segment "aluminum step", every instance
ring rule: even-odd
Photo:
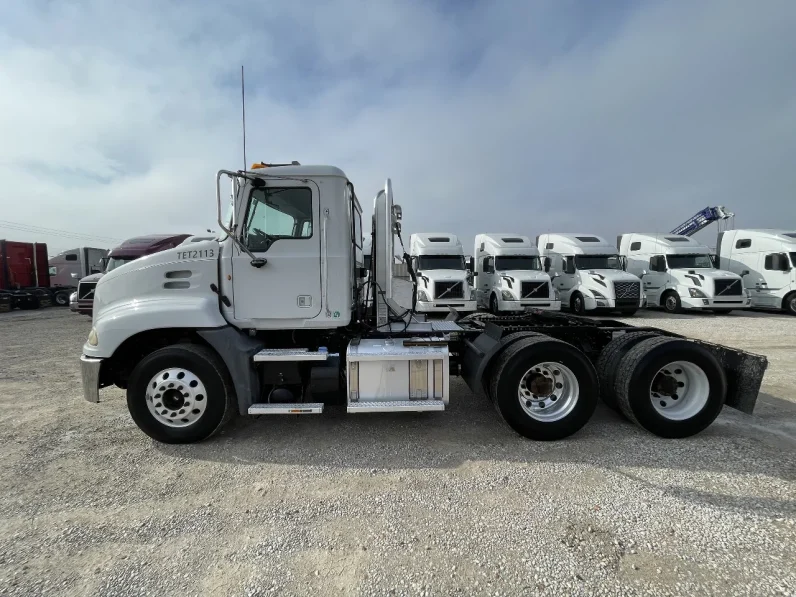
[[[248,414],[255,415],[299,414],[319,414],[323,412],[324,403],[257,403],[251,405],[248,409]]]
[[[400,401],[383,401],[355,402],[347,404],[347,413],[374,412],[412,412],[445,411],[445,403],[440,400],[402,400]]]
[[[329,358],[329,353],[324,351],[310,351],[306,349],[263,349],[253,356],[254,362],[275,361],[325,361]]]

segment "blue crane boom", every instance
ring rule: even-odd
[[[691,236],[715,221],[725,220],[734,217],[735,214],[726,210],[723,206],[716,206],[712,207],[707,207],[701,210],[671,231],[672,234]]]

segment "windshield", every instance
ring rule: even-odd
[[[607,269],[620,270],[622,269],[619,257],[618,255],[575,255],[575,264],[578,270],[601,269]]]
[[[463,256],[451,255],[426,255],[418,257],[418,270],[465,270],[465,261]]]
[[[672,269],[714,269],[714,265],[708,254],[681,254],[673,255],[671,254],[666,256],[668,267]]]
[[[499,256],[495,258],[495,269],[499,271],[516,270],[541,270],[540,258],[536,256]]]
[[[111,257],[108,261],[105,273],[107,273],[137,258],[135,257]]]

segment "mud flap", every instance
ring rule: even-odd
[[[752,414],[758,397],[764,374],[768,365],[768,361],[766,357],[698,340],[696,342],[706,347],[714,353],[725,371],[727,382],[727,394],[725,404],[747,414]]]

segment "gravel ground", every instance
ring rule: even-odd
[[[7,595],[516,595],[796,595],[796,370],[796,318],[771,315],[671,317],[651,312],[640,316],[644,323],[766,354],[772,360],[755,417],[727,410],[707,432],[687,440],[667,441],[649,435],[601,406],[585,429],[566,441],[544,444],[522,440],[499,421],[493,407],[453,379],[450,410],[422,415],[346,415],[338,408],[316,417],[237,419],[219,437],[195,446],[163,446],[150,441],[130,420],[121,390],[104,390],[98,406],[82,401],[77,356],[90,327],[88,319],[57,308],[0,315],[0,454],[0,594]]]

